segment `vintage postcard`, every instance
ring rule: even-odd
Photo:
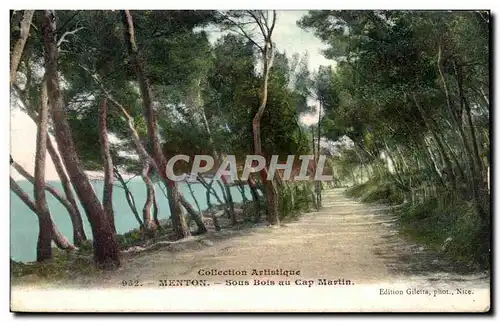
[[[491,302],[490,90],[490,12],[486,10],[451,11],[362,10],[10,10],[10,236],[11,312],[490,312]]]

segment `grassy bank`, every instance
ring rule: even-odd
[[[380,203],[399,206],[393,208],[393,212],[397,215],[402,232],[417,242],[445,255],[451,259],[472,268],[483,269],[489,267],[489,238],[485,231],[489,230],[483,226],[472,202],[461,199],[451,191],[444,191],[419,202],[405,201],[401,194],[391,185],[382,183],[374,178],[365,183],[351,187],[346,192],[347,196],[355,198],[363,202],[372,203]]]

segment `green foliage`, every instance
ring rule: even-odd
[[[92,256],[86,255],[82,255],[75,253],[53,249],[53,258],[50,260],[43,263],[28,263],[16,262],[11,260],[10,264],[11,268],[11,275],[13,279],[29,275],[33,276],[39,283],[39,278],[43,278],[45,280],[57,280],[71,278],[72,276],[91,275],[97,274],[99,271],[94,264]]]
[[[117,234],[117,239],[120,249],[126,249],[135,246],[142,245],[146,240],[157,239],[168,237],[171,232],[171,225],[170,221],[162,222],[161,220],[161,227],[153,232],[149,231],[144,232],[143,230],[139,228],[131,230],[123,234]]]
[[[442,251],[450,257],[460,262],[473,266],[477,264],[485,268],[489,266],[489,249],[488,242],[485,238],[480,218],[474,208],[473,203],[458,199],[454,196],[446,195],[447,202],[440,198],[434,197],[423,203],[414,205],[409,204],[403,207],[399,208],[396,212],[399,216],[405,232],[414,238],[418,241],[428,245],[438,251]]]
[[[83,241],[81,245],[78,248],[78,252],[82,254],[91,254],[93,249],[93,241],[91,240],[85,240],[87,241]]]
[[[346,190],[346,195],[351,197],[358,198],[363,202],[372,203],[381,203],[395,205],[403,203],[404,200],[399,192],[393,184],[387,182],[383,182],[380,178],[372,177],[366,182],[362,184],[352,186],[352,187]]]
[[[252,120],[260,104],[261,92],[261,75],[255,74],[255,62],[254,48],[245,38],[230,34],[221,38],[215,45],[213,49],[213,61],[207,77],[208,87],[203,91],[205,105],[204,109],[209,122],[217,149],[224,152],[238,155],[245,154],[253,150]],[[261,123],[262,147],[265,155],[277,154],[281,155],[300,154],[308,150],[309,143],[298,123],[299,113],[307,109],[304,105],[308,94],[306,81],[307,75],[303,69],[295,70],[286,56],[282,53],[276,52],[270,76],[268,100]],[[297,85],[297,90],[292,85],[292,77]]]
[[[485,237],[481,220],[471,202],[465,201],[448,191],[441,191],[438,196],[431,197],[420,203],[411,204],[410,202],[402,204],[403,201],[396,191],[375,177],[362,184],[356,185],[346,190],[346,195],[351,197],[358,198],[364,202],[380,202],[399,206],[392,211],[399,217],[404,232],[419,242],[429,246],[439,252],[443,252],[453,259],[471,266],[478,264],[482,267],[487,267],[489,260],[488,241]]]
[[[284,185],[279,191],[279,209],[280,219],[290,218],[294,218],[302,213],[310,211],[314,205],[314,189],[311,183],[300,183],[292,182]]]
[[[88,169],[96,170],[102,166],[96,121],[102,85],[123,106],[134,119],[135,127],[141,137],[147,133],[142,114],[143,107],[135,72],[129,62],[127,47],[124,38],[124,28],[120,11],[80,11],[76,12],[60,11],[57,18],[61,21],[66,21],[64,30],[78,30],[73,37],[69,36],[62,45],[63,50],[60,59],[61,72],[67,84],[64,93],[69,106],[68,112],[73,134],[79,153]],[[182,104],[193,86],[198,86],[197,81],[207,68],[210,60],[210,46],[205,32],[195,32],[194,28],[205,25],[212,20],[214,12],[210,11],[133,11],[136,40],[144,60],[149,80],[155,90],[154,96],[161,106],[159,113],[165,128],[171,120],[169,106]],[[133,150],[125,119],[109,101],[108,130],[124,143],[119,147],[127,151]],[[170,133],[164,133],[166,138]]]
[[[431,12],[379,11],[311,11],[298,22],[301,27],[311,29],[328,46],[324,55],[338,62],[335,72],[318,77],[321,91],[332,95],[324,95],[326,111],[322,126],[326,137],[334,140],[345,135],[354,143],[354,148],[341,150],[341,155],[334,158],[334,164],[342,179],[364,168],[371,169],[370,180],[347,191],[348,195],[357,197],[364,201],[397,204],[406,201],[414,203],[410,218],[415,221],[426,220],[427,229],[415,227],[417,236],[420,232],[429,237],[431,243],[438,239],[442,242],[450,228],[461,237],[453,237],[457,246],[471,244],[481,250],[478,259],[488,255],[487,247],[480,246],[488,243],[489,212],[487,180],[489,141],[485,135],[489,130],[489,108],[488,75],[489,63],[486,59],[489,46],[489,14],[482,12]],[[457,196],[451,204],[447,202],[449,195]],[[439,194],[434,201],[429,199],[430,193]]]
[[[348,190],[347,194],[367,202],[398,204],[410,200],[421,188],[445,193],[437,197],[417,201],[401,215],[402,221],[430,243],[438,245],[449,235],[454,237],[447,251],[466,260],[483,260],[488,252],[484,233],[489,227],[489,192],[486,186],[487,167],[490,163],[489,32],[489,14],[482,12],[334,11],[311,11],[298,22],[301,27],[311,29],[326,44],[325,57],[336,61],[336,68],[321,66],[315,74],[309,73],[307,56],[289,56],[276,50],[268,84],[267,104],[260,124],[263,153],[270,155],[311,154],[311,134],[298,123],[302,113],[312,111],[307,99],[313,98],[321,102],[325,112],[320,124],[322,137],[333,141],[348,138],[353,146],[339,149],[330,162],[339,182],[347,182],[362,171],[370,172],[370,180]],[[261,102],[262,76],[259,72],[255,45],[246,38],[231,33],[224,35],[212,46],[206,31],[199,29],[212,23],[228,27],[220,21],[221,15],[213,11],[133,11],[135,36],[152,90],[164,154],[211,154],[215,151],[240,157],[254,151],[252,122]],[[59,68],[68,119],[75,144],[86,169],[101,170],[103,162],[100,149],[97,119],[99,104],[104,88],[129,112],[136,129],[148,150],[147,125],[142,114],[144,109],[135,71],[129,59],[121,11],[57,11],[58,38],[66,37],[59,47]],[[27,79],[23,97],[34,106],[39,105],[44,53],[41,28],[32,28],[19,70]],[[108,132],[120,140],[111,147],[116,168],[136,173],[141,170],[138,162],[119,154],[134,151],[126,119],[109,101]],[[283,218],[308,210],[315,202],[311,184],[292,183],[280,186],[280,213]],[[118,236],[121,247],[139,244],[146,237],[139,229]],[[21,13],[11,14],[11,38],[17,40]],[[86,242],[79,250],[80,255],[87,255],[92,245]],[[34,22],[38,27],[42,12],[36,12]],[[61,264],[54,263],[43,269],[57,269]],[[464,250],[474,253],[473,257],[467,257]],[[32,269],[20,265],[19,271]]]

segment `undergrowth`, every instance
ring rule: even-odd
[[[401,206],[392,208],[394,212],[398,217],[403,233],[409,236],[418,243],[423,244],[438,252],[445,254],[449,258],[472,267],[478,267],[485,270],[489,265],[489,237],[486,233],[490,227],[485,227],[476,211],[472,202],[461,199],[452,191],[445,191],[418,203],[404,202],[404,198],[397,192],[393,185],[385,183],[375,178],[364,183],[352,187],[346,190],[346,195],[357,199],[363,202],[373,203],[374,202]]]
[[[301,213],[310,211],[314,204],[314,189],[311,184],[305,183],[289,183],[291,184],[284,185],[282,189],[280,189],[279,202],[279,210],[280,220],[287,218],[291,218],[292,219],[298,217]]]

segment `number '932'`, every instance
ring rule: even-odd
[[[141,286],[140,282],[137,280],[122,280],[121,282],[122,286],[126,287],[128,286],[132,286],[136,287]]]

